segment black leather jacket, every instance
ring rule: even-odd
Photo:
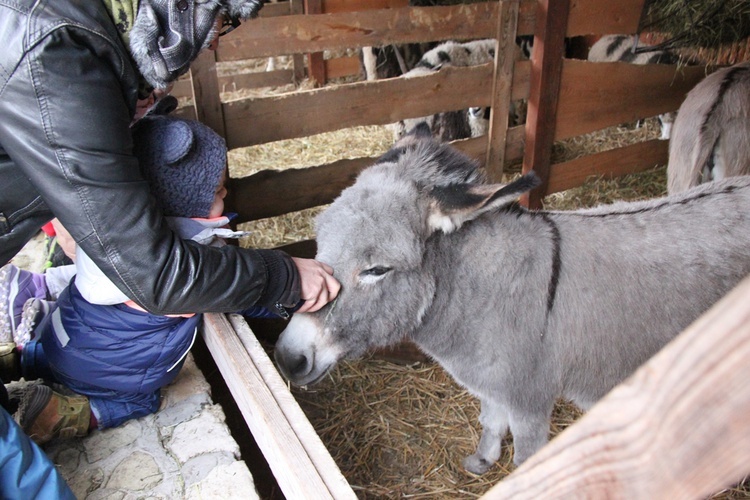
[[[230,246],[219,249],[183,241],[171,232],[151,196],[132,153],[132,140],[129,126],[135,110],[139,74],[100,0],[0,0],[0,265],[5,265],[42,226],[55,215],[108,277],[131,299],[154,314],[239,311],[255,305],[294,304],[299,300],[299,280],[296,268],[287,253],[271,250],[251,250]]]

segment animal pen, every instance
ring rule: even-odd
[[[553,162],[553,146],[560,141],[678,109],[685,94],[706,75],[707,67],[588,62],[564,57],[565,38],[637,31],[644,0],[493,0],[443,6],[414,7],[402,0],[294,0],[266,4],[259,19],[249,21],[222,40],[217,52],[204,52],[194,64],[189,77],[179,81],[172,93],[188,103],[176,113],[203,121],[224,136],[231,150],[361,126],[384,125],[403,119],[474,107],[491,107],[489,133],[453,143],[456,147],[480,161],[492,180],[500,181],[512,165],[537,172],[543,184],[521,202],[531,208],[539,208],[546,196],[580,186],[591,176],[618,177],[666,164],[669,142],[650,139],[560,162]],[[699,497],[714,493],[747,475],[750,456],[750,365],[746,361],[750,355],[750,282],[743,283],[632,377],[522,466],[484,493],[486,498],[563,498],[571,496],[646,498]],[[240,316],[208,314],[203,329],[203,337],[286,498],[355,498],[354,492],[250,328]],[[265,169],[247,176],[229,178],[228,204],[241,224],[329,204],[375,157],[346,158],[287,170]],[[495,63],[468,67],[447,67],[426,76],[363,81],[357,49],[399,44],[496,38]],[[293,67],[269,71],[221,74],[224,65],[288,55]],[[250,98],[222,99],[227,90],[299,84],[306,76],[317,85],[282,93],[251,92]],[[509,127],[507,118],[512,101],[528,99],[527,123]],[[531,60],[517,60],[515,39],[521,35],[535,35]],[[307,238],[282,247],[294,255],[314,257],[315,243]]]

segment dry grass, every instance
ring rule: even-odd
[[[374,357],[341,363],[319,384],[307,390],[293,389],[294,394],[324,443],[359,497],[364,499],[387,498],[415,498],[446,499],[479,497],[512,471],[512,444],[506,439],[501,459],[486,475],[476,476],[462,469],[461,459],[473,452],[479,437],[479,402],[455,383],[443,369],[434,363],[396,364]],[[298,140],[285,141],[230,152],[230,168],[234,176],[247,175],[260,168],[295,168],[326,163],[344,157],[377,156],[391,146],[391,133],[384,127],[361,127]],[[592,179],[582,187],[549,196],[545,201],[546,209],[566,210],[612,202],[656,197],[665,194],[666,176],[664,166],[649,171],[612,180]],[[556,162],[658,136],[658,123],[648,119],[642,127],[624,125],[560,143],[554,148]],[[245,225],[255,232],[243,245],[269,247],[313,237],[312,218],[319,208]],[[561,401],[556,407],[551,425],[551,437],[560,432],[580,416],[580,411],[570,403]],[[738,488],[721,493],[717,498],[749,498],[750,488]]]

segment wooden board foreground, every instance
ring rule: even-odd
[[[203,328],[203,337],[252,434],[270,467],[285,497],[291,499],[357,499],[353,491],[287,387],[270,359],[243,318],[239,315],[205,314]]]

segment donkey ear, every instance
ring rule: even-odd
[[[513,203],[524,193],[538,186],[542,182],[533,171],[508,184],[457,184],[436,187],[431,190],[430,197],[428,220],[428,225],[431,230],[441,230],[445,233],[449,233],[458,229],[466,222],[471,220],[488,211]]]

